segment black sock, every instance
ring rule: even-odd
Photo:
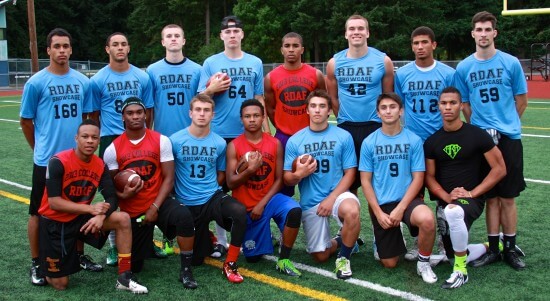
[[[192,262],[193,253],[192,249],[191,251],[184,251],[180,252],[180,259],[181,269],[183,270],[190,267]]]
[[[489,251],[490,251],[494,253],[499,253],[499,242],[500,238],[499,235],[488,235],[489,247]]]
[[[279,255],[279,259],[288,259],[290,257],[290,253],[292,249],[293,248],[288,247],[283,244],[281,246],[281,250]]]
[[[504,244],[504,252],[512,251],[515,249],[516,241],[516,235],[508,235],[504,234],[503,238]]]
[[[342,238],[339,234],[338,236],[333,239],[335,239],[337,243],[337,247],[341,247],[342,245]]]
[[[39,257],[34,257],[36,258],[32,258],[32,265],[34,266],[39,265]]]
[[[77,251],[77,253],[79,257],[84,255],[84,251]]]

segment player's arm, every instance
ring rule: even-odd
[[[113,181],[108,168],[106,164],[104,166],[104,170],[101,176],[99,184],[99,190],[103,197],[105,202],[110,204],[110,208],[105,214],[107,217],[118,208],[118,201]]]
[[[247,169],[237,174],[236,171],[239,164],[245,159],[238,160],[234,144],[231,141],[226,148],[226,164],[225,177],[226,183],[229,189],[232,190],[246,183],[250,176],[254,175],[258,169],[263,163],[261,155],[253,159],[249,159]]]
[[[152,223],[157,221],[159,211],[162,205],[173,189],[174,181],[174,175],[175,169],[174,160],[169,161],[161,162],[162,183],[158,193],[150,207],[149,207],[145,213],[145,223]]]
[[[490,167],[490,171],[482,181],[482,182],[475,187],[469,192],[466,191],[466,195],[474,198],[478,198],[491,189],[505,176],[507,172],[504,160],[502,154],[496,145],[490,150],[483,154],[485,158]]]
[[[413,200],[418,197],[419,192],[423,185],[424,181],[424,177],[425,171],[418,171],[416,172],[412,172],[412,180],[403,197],[399,203],[396,208],[394,208],[390,214],[390,218],[392,221],[394,226],[399,226],[399,223],[402,221],[404,213],[406,209]]]
[[[316,69],[317,85],[316,89],[325,90],[325,91],[327,90],[325,80],[325,78],[322,72],[318,69]]]
[[[283,181],[285,185],[290,186],[294,186],[298,184],[302,179],[314,173],[317,167],[317,161],[311,157],[310,157],[309,161],[305,163],[301,163],[300,160],[297,160],[296,165],[296,169],[294,172],[285,170],[283,176]]]
[[[463,106],[462,113],[466,122],[469,123],[470,123],[470,120],[472,112],[471,107],[469,102],[463,102]]]
[[[335,188],[325,199],[320,202],[317,212],[318,216],[330,216],[332,212],[332,209],[337,198],[341,194],[347,191],[354,181],[357,170],[354,166],[353,168],[349,168],[344,170],[344,174],[342,178],[338,184]]]
[[[274,92],[272,88],[270,78],[270,74],[268,73],[264,78],[264,90],[265,106],[267,115],[272,124],[277,128],[274,117],[275,113],[276,105],[274,97]]]
[[[436,163],[434,159],[426,159],[425,162],[426,166],[425,179],[425,184],[426,186],[433,196],[447,203],[451,203],[452,201],[451,195],[445,191],[441,185],[437,181],[435,177],[436,173]]]
[[[377,198],[372,185],[372,178],[373,172],[362,171],[360,172],[361,186],[364,194],[370,209],[372,210],[378,222],[384,229],[388,229],[394,226],[393,225],[389,217],[389,215],[382,211],[381,207],[379,206]]]
[[[386,93],[389,92],[393,92],[394,90],[394,67],[393,63],[389,57],[385,55],[384,62],[385,73],[382,80],[382,91]]]
[[[527,94],[519,94],[521,95],[516,95],[514,96],[516,108],[516,110],[520,118],[521,118],[528,105],[528,101]]]
[[[282,189],[283,185],[283,166],[284,158],[282,144],[277,140],[277,154],[275,170],[275,177],[273,185],[271,187],[256,206],[251,210],[250,216],[253,221],[261,217],[262,214],[265,207],[272,198],[277,193]]]
[[[269,124],[268,118],[264,118],[262,125],[262,130],[263,132],[271,134],[271,130]],[[263,95],[255,95],[254,98],[258,100],[264,107],[264,116],[268,116],[265,110],[266,106],[265,102],[264,97]]]
[[[145,119],[146,126],[149,130],[150,129],[152,128],[153,120],[153,108],[149,108],[145,110],[146,116],[146,121]]]
[[[20,118],[20,125],[22,129],[24,136],[32,150],[34,150],[35,142],[35,129],[33,121],[33,119],[24,118]]]
[[[326,83],[326,87],[327,91],[331,98],[332,107],[333,113],[337,118],[339,110],[338,87],[335,75],[335,62],[334,58],[331,58],[328,63],[326,69],[327,74]]]

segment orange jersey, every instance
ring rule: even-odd
[[[57,158],[62,165],[63,169],[63,175],[58,175],[50,174],[51,177],[55,177],[62,176],[62,187],[61,196],[63,199],[82,204],[90,204],[94,198],[96,192],[102,175],[105,170],[105,165],[102,159],[93,154],[91,162],[84,162],[77,157],[74,150],[70,149],[56,154],[53,159]],[[79,216],[79,214],[56,211],[50,208],[48,200],[48,193],[46,187],[38,214],[59,222],[68,222]]]
[[[318,88],[317,75],[317,69],[307,64],[302,64],[301,68],[297,70],[286,70],[283,65],[277,67],[269,73],[270,77],[271,86],[273,90],[275,105],[275,114],[274,118],[278,130],[290,136],[309,125],[309,117],[306,112],[306,98],[310,92]]]
[[[133,198],[119,200],[119,206],[122,211],[126,212],[133,218],[138,216],[148,210],[148,209],[154,201],[159,191],[162,184],[162,175],[160,157],[160,134],[147,128],[145,136],[138,144],[131,143],[125,132],[113,141],[116,152],[119,170],[131,169],[137,172],[144,182],[144,186]]]
[[[263,165],[257,170],[256,174],[250,177],[247,182],[232,191],[232,196],[245,205],[248,211],[252,210],[262,199],[267,193],[273,185],[275,180],[275,174],[277,155],[277,146],[278,140],[270,135],[263,133],[262,141],[257,144],[250,143],[243,134],[239,136],[232,141],[235,147],[237,160],[240,160],[242,156],[249,151],[259,151],[263,158]]]

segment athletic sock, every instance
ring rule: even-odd
[[[230,243],[229,247],[225,262],[236,262],[238,258],[240,251],[240,247],[235,246],[231,244]]]
[[[339,235],[334,238],[334,239],[337,243],[337,247],[339,247],[343,246],[342,239],[343,238]]]
[[[342,243],[341,244],[341,248],[339,253],[339,257],[344,257],[348,259],[350,259],[351,254],[353,247],[349,247]]]
[[[427,254],[428,255],[424,254],[423,254],[419,251],[418,257],[418,261],[423,262],[429,262],[430,257],[431,253]]]
[[[193,250],[189,251],[181,251],[180,254],[180,262],[181,268],[182,270],[187,267],[190,267],[191,265],[193,254]]]
[[[124,254],[122,253],[118,253],[118,273],[121,274],[127,271],[131,270],[131,253]]]
[[[504,252],[507,252],[515,249],[516,241],[516,234],[504,234],[503,238],[504,244]]]
[[[467,275],[466,260],[467,262],[467,255],[459,256],[455,254],[454,256],[455,260],[454,262],[453,271],[460,271],[462,274]]]
[[[291,247],[288,247],[283,244],[282,246],[281,244],[281,249],[279,257],[279,259],[288,259],[290,257],[290,253],[292,249]]]
[[[498,234],[489,234],[488,237],[489,247],[489,251],[493,252],[494,253],[499,253],[499,246],[500,238]]]

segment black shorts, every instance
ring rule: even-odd
[[[56,278],[67,276],[77,272],[81,269],[78,255],[76,251],[76,241],[80,240],[98,249],[102,248],[108,237],[108,232],[101,231],[94,234],[90,233],[85,235],[79,230],[93,215],[81,215],[71,221],[64,223],[53,220],[40,216],[39,233],[40,262],[42,270],[45,276]]]
[[[110,135],[108,136],[104,136],[100,137],[99,153],[99,157],[102,158],[103,158],[105,150],[119,135]]]
[[[523,147],[520,139],[512,139],[502,134],[499,142],[498,147],[502,154],[506,165],[507,175],[485,195],[489,198],[499,197],[508,198],[514,198],[519,196],[522,191],[526,188],[523,172]]]
[[[39,166],[33,163],[32,185],[29,208],[29,215],[38,215],[38,211],[41,205],[41,203],[45,189],[46,181],[46,177],[47,167],[43,166]]]
[[[225,202],[231,202],[233,206],[242,207],[243,214],[246,214],[246,210],[242,204],[230,196],[224,193],[220,190],[213,195],[204,205],[188,206],[189,210],[193,216],[194,220],[195,228],[194,257],[203,258],[210,255],[213,250],[212,242],[210,238],[209,229],[209,222],[214,221],[226,230],[231,232],[232,223],[231,216],[235,213],[222,210],[222,207]],[[244,237],[244,230],[242,234]]]
[[[405,254],[407,250],[403,240],[403,235],[399,226],[388,229],[383,229],[373,212],[369,209],[370,216],[373,225],[373,229],[378,252],[380,259],[386,259],[391,258]],[[413,209],[418,206],[426,204],[419,198],[416,198],[409,204],[404,213],[402,222],[408,226],[411,236],[416,237],[418,236],[419,230],[417,226],[412,226],[410,220]],[[386,204],[380,206],[383,212],[390,214],[393,209],[396,208],[399,202],[392,203]]]
[[[467,228],[469,231],[475,220],[479,218],[483,212],[485,204],[485,200],[474,198],[465,198],[456,200],[451,203],[452,204],[462,207],[464,214],[464,221]],[[438,206],[444,208],[449,204],[443,201],[438,201]]]
[[[381,123],[373,121],[363,122],[351,122],[347,121],[337,125],[350,133],[353,139],[355,149],[355,153],[357,158],[357,163],[359,164],[361,146],[364,139],[379,128],[381,127]],[[350,188],[350,190],[354,190],[358,189],[361,185],[360,177],[360,173],[357,171],[355,179]]]

